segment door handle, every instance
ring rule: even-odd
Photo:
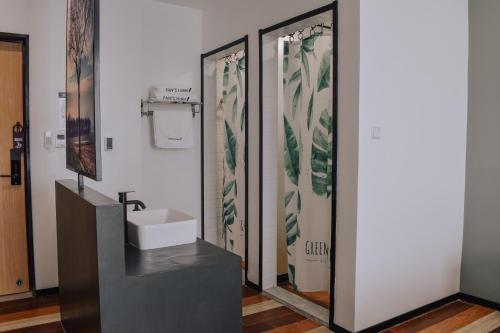
[[[0,178],[11,178],[11,185],[15,185],[19,186],[22,182],[21,180],[22,176],[21,155],[23,151],[24,147],[24,129],[20,122],[16,122],[12,129],[12,133],[13,147],[10,151],[10,157],[11,175],[0,175]]]
[[[14,148],[10,150],[11,160],[11,185],[17,185],[17,186],[21,185],[21,150],[19,149]]]
[[[11,161],[11,173],[10,175],[2,174],[1,173],[0,178],[10,178],[11,182],[11,185],[19,186],[22,183],[21,178],[22,174],[21,167],[21,154],[20,150],[16,149],[11,149],[10,153]]]

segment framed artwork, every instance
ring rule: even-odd
[[[67,0],[66,65],[66,141],[66,168],[97,181],[102,180],[102,171],[100,137],[99,71],[99,0]]]

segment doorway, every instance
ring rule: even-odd
[[[242,277],[243,283],[248,284],[248,157],[247,149],[248,135],[248,36],[242,38],[207,53],[201,55],[202,109],[201,115],[202,123],[202,167],[202,238],[237,255],[242,258]]]
[[[28,96],[28,36],[8,33],[0,33],[0,183],[0,268],[0,297],[5,298],[20,296],[34,289],[31,215],[31,201],[29,166]]]
[[[288,20],[260,31],[260,195],[260,227],[261,279],[264,291],[327,324],[333,323],[335,268],[336,190],[337,94],[337,3],[329,5]]]

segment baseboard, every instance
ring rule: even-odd
[[[29,291],[31,292],[27,292],[9,295],[4,296],[0,296],[0,303],[6,302],[19,300],[23,299],[32,298],[33,296],[33,292]]]
[[[334,324],[330,326],[329,329],[336,333],[354,333],[338,325]]]
[[[246,278],[245,284],[246,286],[259,292],[263,292],[262,291],[259,287],[259,286],[255,284],[247,279]]]
[[[357,332],[356,333],[373,333],[380,332],[402,323],[436,309],[456,300],[461,299],[461,294],[457,293],[423,306],[416,309],[390,319]],[[335,333],[354,333],[340,326],[334,324],[329,328],[335,331]]]
[[[459,298],[465,301],[479,305],[493,309],[497,311],[500,311],[500,303],[498,303],[474,296],[464,293],[459,293]]]
[[[59,293],[59,288],[57,287],[53,287],[55,288],[50,288],[37,290],[34,292],[35,296],[45,296],[54,295]]]
[[[278,286],[280,284],[289,282],[289,279],[288,274],[282,274],[277,276],[277,282]]]

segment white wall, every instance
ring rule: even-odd
[[[361,0],[359,146],[358,207],[355,319],[355,329],[359,330],[458,292],[459,284],[464,204],[465,158],[467,113],[468,28],[468,0],[425,0],[416,2],[408,0]],[[382,126],[382,140],[371,140],[371,126]]]
[[[151,1],[145,1],[143,6],[142,25],[142,88],[141,92],[142,96],[147,96],[149,88],[153,85],[178,84],[193,87],[193,92],[200,97],[200,60],[202,39],[201,35],[202,23],[201,11],[188,8]],[[155,148],[152,144],[152,119],[143,118],[136,125],[142,124],[142,135],[143,187],[142,199],[149,208],[174,207],[195,216],[200,220],[201,216],[201,189],[200,156],[201,152],[200,139],[200,115],[195,117],[195,145],[192,149],[168,150]],[[191,110],[189,106],[179,106],[187,110]]]
[[[25,15],[27,11],[28,4],[29,0],[9,1],[2,0],[0,3],[0,28],[2,32],[17,31],[25,34],[28,32],[28,28],[26,26],[30,18]]]
[[[199,217],[199,153],[198,148],[182,152],[157,151],[150,148],[147,138],[151,132],[146,120],[140,118],[140,98],[145,96],[149,84],[162,83],[163,79],[184,79],[195,87],[199,87],[199,55],[201,51],[201,17],[199,11],[152,2],[152,0],[101,0],[101,116],[103,137],[109,135],[115,138],[115,147],[113,151],[103,151],[103,181],[98,183],[86,179],[86,184],[114,198],[120,190],[137,190],[133,197],[141,198],[150,207],[165,205],[179,207]],[[53,148],[47,150],[43,148],[43,131],[57,131],[57,92],[65,90],[65,22],[66,0],[0,0],[0,31],[30,34],[30,116],[32,191],[36,289],[58,286],[54,184],[55,179],[69,178],[76,179],[76,175],[65,170],[65,150]],[[194,174],[184,178],[182,188],[177,181],[186,169]],[[173,32],[171,22],[184,28]],[[186,35],[190,36],[186,41],[181,38]]]
[[[360,15],[360,0],[340,0],[339,7],[338,92],[338,116],[337,207],[336,251],[335,302],[335,315],[334,322],[342,327],[354,331],[355,306],[356,254],[357,210],[358,168],[359,114],[359,89]]]

